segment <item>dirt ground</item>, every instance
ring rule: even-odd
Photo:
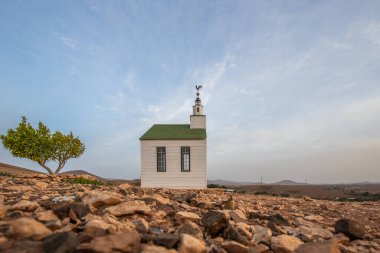
[[[369,195],[380,195],[380,184],[348,184],[346,185],[254,185],[242,186],[230,187],[238,191],[244,191],[248,193],[269,194],[269,195],[274,194],[281,195],[288,194],[292,196],[308,196],[317,199],[326,199],[349,198],[364,198]]]

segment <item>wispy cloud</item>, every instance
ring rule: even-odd
[[[63,43],[68,47],[74,49],[76,47],[76,43],[75,42],[72,38],[64,36],[61,36],[60,38]]]
[[[100,110],[101,111],[105,111],[107,108],[103,106],[99,105],[94,105],[94,108]]]

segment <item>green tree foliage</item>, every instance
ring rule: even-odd
[[[74,137],[72,133],[65,135],[58,131],[53,134],[50,131],[43,123],[39,122],[38,128],[34,128],[29,122],[28,124],[26,117],[23,116],[20,125],[15,129],[9,129],[6,135],[1,135],[0,138],[3,142],[3,146],[11,152],[13,156],[17,157],[26,158],[36,162],[41,166],[47,170],[49,174],[53,174],[52,169],[47,166],[47,162],[56,162],[58,165],[54,173],[54,174],[58,174],[70,158],[76,158],[84,153],[85,147],[78,137]]]

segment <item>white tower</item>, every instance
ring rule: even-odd
[[[197,90],[195,103],[193,107],[193,113],[194,114],[190,115],[190,129],[206,129],[206,115],[203,114],[203,105],[202,107],[201,101],[199,97],[200,94],[199,91],[202,87],[201,85],[196,85],[195,87]]]

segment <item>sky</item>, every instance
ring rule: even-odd
[[[7,129],[16,127],[24,114],[35,127],[40,120],[53,131],[72,132],[84,142],[87,151],[79,158],[70,160],[63,170],[84,170],[106,178],[139,178],[140,155],[139,138],[153,123],[188,123],[195,97],[195,84],[202,84],[201,97],[207,119],[207,172],[208,178],[258,182],[262,176],[265,183],[287,179],[311,183],[380,182],[380,1],[306,1],[169,1],[29,1],[5,1],[0,2],[0,134],[5,134]],[[26,159],[16,158],[0,146],[0,161],[41,171],[39,165]]]

